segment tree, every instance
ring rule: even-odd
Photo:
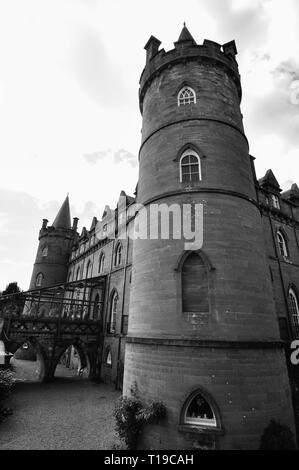
[[[0,313],[2,312],[6,314],[19,314],[23,309],[24,303],[24,299],[22,295],[20,287],[18,286],[17,282],[12,282],[7,285],[5,289],[0,296]],[[11,297],[6,298],[7,295],[10,295]]]
[[[21,291],[20,287],[18,286],[17,282],[10,282],[6,287],[6,288],[2,293],[2,295],[7,295],[11,294],[20,293]]]

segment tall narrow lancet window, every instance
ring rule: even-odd
[[[117,308],[119,298],[118,295],[117,291],[114,291],[114,292],[111,298],[110,309],[110,321],[108,325],[108,332],[111,333],[115,333],[116,328],[116,324]]]
[[[183,312],[209,312],[208,291],[208,279],[206,267],[203,262],[200,256],[195,253],[191,253],[185,261],[182,270],[182,302]]]
[[[105,257],[104,253],[101,253],[99,257],[99,261],[98,270],[99,273],[103,273],[104,269]]]
[[[100,305],[99,294],[97,294],[94,300],[93,308],[91,314],[91,319],[98,319]]]
[[[36,287],[41,287],[42,285],[43,278],[43,274],[41,273],[39,273],[36,277]]]
[[[201,170],[200,159],[196,152],[188,148],[182,155],[180,159],[180,182],[185,183],[197,182],[201,180]]]
[[[76,280],[79,280],[80,276],[80,265],[77,269],[76,276]]]
[[[297,296],[294,290],[295,289],[290,288],[289,291],[289,299],[290,307],[292,318],[292,320],[295,332],[296,337],[299,337],[299,305]]]
[[[288,250],[286,240],[283,234],[279,231],[277,233],[277,240],[279,251],[279,253],[281,256],[288,257]]]
[[[112,364],[112,356],[111,351],[109,348],[106,352],[106,357],[105,361],[106,365],[111,366]]]
[[[114,265],[117,266],[119,266],[121,262],[122,256],[122,247],[121,243],[118,243],[118,244],[115,251]]]
[[[91,277],[92,271],[92,264],[90,260],[87,265],[86,272],[86,277],[89,278]]]
[[[186,86],[182,88],[178,94],[178,106],[187,105],[187,104],[196,103],[196,96],[195,91],[191,88],[187,86]]]

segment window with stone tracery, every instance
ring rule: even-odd
[[[180,91],[178,95],[178,106],[194,103],[196,103],[196,96],[195,92],[192,88],[185,86]]]

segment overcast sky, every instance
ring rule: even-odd
[[[70,195],[72,216],[80,217],[79,228],[85,225],[89,228],[93,216],[100,218],[106,203],[114,207],[122,189],[132,195],[138,178],[137,157],[140,141],[141,118],[138,106],[138,83],[145,61],[144,46],[151,34],[162,40],[162,47],[169,51],[178,38],[184,21],[197,43],[201,44],[205,38],[222,43],[235,39],[239,53],[238,57],[243,89],[242,111],[251,154],[255,156],[258,178],[271,167],[282,188],[286,189],[294,182],[299,182],[299,105],[291,102],[291,84],[299,78],[299,0],[150,0],[0,0],[0,147],[1,169],[0,192],[0,291],[11,281],[17,280],[22,289],[27,289],[37,248],[38,233],[43,218],[48,218],[51,224],[68,191]]]

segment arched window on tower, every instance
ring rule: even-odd
[[[115,333],[116,329],[116,325],[117,309],[118,301],[119,299],[117,291],[114,291],[110,302],[110,320],[107,326],[107,329],[108,333]]]
[[[196,152],[188,148],[182,155],[180,159],[180,182],[185,183],[197,182],[201,180],[201,170],[200,159]]]
[[[48,246],[44,246],[46,247],[43,247],[42,252],[42,257],[47,257],[48,253]]]
[[[191,87],[185,86],[179,91],[178,96],[178,106],[194,103],[196,103],[196,96],[195,92]]]
[[[288,252],[287,243],[285,238],[281,231],[278,231],[277,234],[277,240],[279,251],[279,253],[281,256],[288,257]]]
[[[103,252],[102,252],[99,257],[98,271],[99,273],[103,273],[104,272],[105,256]]]
[[[295,336],[299,338],[299,305],[297,296],[293,288],[289,288],[289,301],[292,318],[293,327],[294,327]]]
[[[182,304],[183,312],[209,312],[208,289],[208,277],[206,267],[203,261],[199,255],[193,252],[192,251],[185,261],[182,268]]]
[[[216,410],[213,409],[213,406],[210,402],[207,397],[203,395],[202,391],[196,390],[189,396],[185,403],[182,411],[181,424],[188,425],[204,427],[220,427],[220,423],[217,423]]]
[[[42,285],[43,278],[43,274],[42,273],[38,273],[36,277],[36,287],[41,287]]]
[[[122,254],[122,247],[121,243],[118,243],[117,248],[116,246],[114,261],[114,266],[119,266],[121,262]]]
[[[80,265],[77,269],[76,276],[76,280],[79,280],[80,278]]]

